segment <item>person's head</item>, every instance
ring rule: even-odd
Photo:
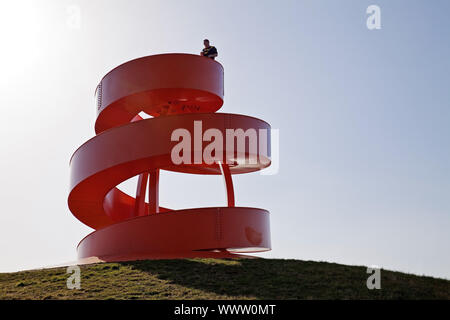
[[[203,43],[204,43],[205,48],[210,46],[209,40],[208,39],[204,39]]]

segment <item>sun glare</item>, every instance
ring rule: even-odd
[[[2,71],[2,76],[3,80],[10,81],[13,77],[18,76],[31,65],[39,54],[40,44],[40,34],[42,30],[42,18],[37,7],[38,1],[3,1],[0,13],[0,32],[2,44],[2,50],[0,50],[0,63]]]

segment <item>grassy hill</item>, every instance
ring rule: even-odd
[[[331,263],[294,260],[270,259],[185,259],[183,260],[152,260],[94,264],[81,266],[81,289],[68,290],[66,286],[68,275],[65,268],[56,268],[0,274],[0,299],[450,299],[450,281],[446,280],[381,270],[381,290],[368,290],[366,286],[367,275],[366,267],[350,266]]]

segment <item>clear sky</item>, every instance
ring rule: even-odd
[[[76,260],[76,244],[91,230],[72,216],[67,206],[70,155],[83,143],[94,135],[95,108],[94,90],[102,76],[117,65],[136,57],[169,52],[199,53],[205,36],[219,49],[218,61],[225,67],[225,102],[221,111],[255,116],[268,122],[280,132],[280,169],[277,175],[264,176],[256,173],[234,177],[237,205],[261,207],[271,211],[272,251],[259,256],[322,261],[359,265],[375,265],[394,270],[450,278],[450,90],[450,1],[355,0],[265,1],[185,1],[14,0],[2,2],[0,13],[0,140],[2,144],[0,202],[0,271],[11,271],[57,264]],[[160,204],[174,209],[225,205],[225,196],[222,178],[163,173],[161,177]],[[381,30],[368,30],[366,9],[371,3],[381,7]],[[129,181],[122,186],[125,191],[134,191]],[[73,19],[78,9],[81,13],[79,23]]]

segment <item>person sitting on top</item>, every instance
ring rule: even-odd
[[[214,46],[210,46],[210,44],[208,39],[204,39],[204,44],[205,48],[201,51],[200,55],[206,57],[210,58],[214,60],[218,55],[217,49]]]

